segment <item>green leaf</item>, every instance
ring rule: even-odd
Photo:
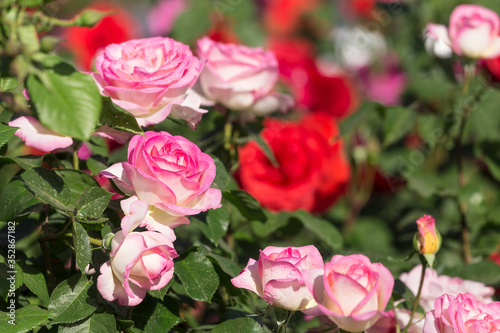
[[[386,147],[396,142],[410,132],[414,125],[417,119],[417,114],[415,111],[401,107],[391,107],[389,108],[385,108],[384,123],[384,138],[383,145]]]
[[[20,42],[23,44],[24,50],[30,53],[34,53],[40,49],[40,45],[36,29],[34,25],[19,25],[18,28],[18,34]]]
[[[74,206],[70,206],[70,196],[71,192],[69,187],[59,175],[55,171],[39,167],[37,167],[26,171],[20,176],[31,191],[39,198],[43,201],[59,209],[67,211],[73,210]]]
[[[83,320],[76,322],[72,324],[62,325],[59,326],[58,333],[116,333],[116,321],[113,315],[105,312],[99,313],[96,312],[89,317]]]
[[[87,189],[95,187],[99,187],[98,182],[90,175],[82,171],[70,169],[62,169],[55,171],[64,181],[70,189],[70,203],[71,207],[76,207],[78,199],[87,191]]]
[[[48,304],[49,300],[49,293],[47,287],[46,281],[44,275],[40,272],[33,266],[23,266],[23,282],[35,295],[39,297],[44,304]]]
[[[274,153],[266,141],[259,135],[254,135],[256,136],[252,136],[252,139],[256,141],[256,142],[261,148],[265,155],[269,160],[274,167],[277,168],[279,167],[279,164],[275,157]]]
[[[216,188],[222,191],[222,190],[226,190],[230,182],[231,177],[228,173],[224,165],[220,160],[220,159],[215,156],[210,154],[210,155],[214,161],[216,168],[216,175],[213,182],[212,183],[211,187]]]
[[[112,102],[110,98],[102,98],[102,112],[101,117],[99,122],[104,125],[105,124],[110,127],[114,128],[135,134],[144,135],[144,131],[142,129],[138,124],[134,116],[127,111]]]
[[[237,264],[230,260],[224,257],[211,253],[207,253],[206,256],[212,259],[213,259],[222,270],[224,272],[232,277],[238,276],[241,271],[241,269]]]
[[[0,78],[0,92],[4,92],[7,91],[12,90],[18,87],[19,83],[17,79],[13,77],[4,77]]]
[[[179,315],[179,311],[175,300],[167,297],[163,302],[153,298],[149,298],[135,308],[132,317],[137,327],[147,333],[167,332],[176,325],[182,321],[182,319]]]
[[[26,156],[8,156],[0,157],[0,164],[6,164],[15,163],[19,165],[22,169],[26,170],[31,169],[35,167],[41,167],[44,156],[28,155],[24,155]]]
[[[92,155],[86,162],[87,168],[88,168],[93,176],[97,175],[99,172],[107,168],[108,166],[106,165],[103,157],[98,155]]]
[[[0,195],[0,207],[4,207],[0,211],[0,221],[10,221],[20,214],[25,210],[31,206],[41,202],[25,187],[23,181],[15,180],[6,185],[4,189]]]
[[[52,317],[52,315],[49,311],[42,309],[36,305],[30,304],[16,310],[15,317],[15,325],[10,324],[9,321],[11,319],[6,312],[1,312],[0,327],[0,331],[4,333],[20,333],[27,332],[31,330],[41,324],[48,319]]]
[[[102,188],[98,187],[93,187],[85,190],[85,191],[78,199],[76,203],[77,215],[75,216],[79,219],[96,219],[101,218],[104,211],[108,205],[110,201],[112,194]]]
[[[259,202],[246,192],[241,190],[230,190],[232,191],[222,193],[224,198],[236,207],[241,213],[245,217],[250,220],[257,220],[263,222],[266,220],[266,215],[265,215]]]
[[[343,240],[342,236],[336,227],[330,222],[313,216],[304,211],[298,211],[294,212],[292,216],[298,218],[302,223],[305,228],[314,234],[327,245],[333,250],[337,250],[342,249],[343,245]]]
[[[87,232],[80,223],[75,221],[73,224],[73,237],[76,259],[77,265],[82,272],[84,270],[90,261],[92,257],[90,240]]]
[[[88,280],[84,275],[77,274],[62,282],[55,288],[51,295],[48,307],[48,310],[56,315],[54,319],[54,323],[72,323],[84,319],[96,311],[97,305],[88,302],[91,301],[95,298],[92,294],[89,298],[89,290],[93,284],[93,282]]]
[[[210,260],[201,254],[192,251],[186,258],[175,263],[175,273],[179,278],[189,296],[196,300],[207,302],[210,302],[213,295],[219,284],[218,276]]]
[[[211,24],[208,13],[212,12],[215,8],[217,12],[217,4],[225,5],[225,1],[218,1],[214,3],[207,1],[189,0],[189,10],[184,11],[177,19],[173,27],[171,34],[172,34],[172,38],[185,44],[190,44],[205,33],[210,28]],[[198,24],[193,25],[193,21]]]
[[[158,290],[148,290],[148,294],[158,299],[163,300],[170,288],[174,280],[175,279],[171,279],[167,284],[167,285],[162,288]]]
[[[69,136],[84,141],[88,140],[93,132],[99,118],[101,112],[102,104],[101,97],[93,79],[88,75],[76,71],[70,66],[61,62],[54,67],[54,71],[50,70],[45,72],[45,85],[34,75],[28,76],[27,85],[31,100],[38,114],[40,122],[45,126],[63,135]]]
[[[226,321],[221,324],[217,325],[210,333],[233,333],[237,332],[254,333],[265,333],[264,329],[260,326],[258,322],[251,318],[239,318]]]
[[[14,135],[18,128],[9,126],[2,124],[0,124],[0,148],[8,142]]]
[[[207,237],[212,243],[217,244],[218,240],[225,235],[228,229],[229,223],[229,214],[226,207],[222,207],[215,210],[209,210],[206,218],[208,227],[205,233]]]
[[[500,181],[500,144],[498,143],[489,142],[481,144],[481,150],[483,159],[492,175],[495,179]]]

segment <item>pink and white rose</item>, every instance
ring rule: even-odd
[[[387,315],[384,310],[391,296],[394,284],[394,278],[388,269],[379,263],[372,263],[365,255],[351,255],[347,256],[335,255],[332,260],[324,265],[324,269],[313,269],[305,272],[305,282],[318,304],[319,310],[337,325],[341,329],[352,332],[359,332],[367,330],[381,318]]]
[[[124,231],[120,231],[113,237],[110,256],[110,260],[103,264],[100,269],[100,274],[97,280],[97,287],[103,298],[109,301],[118,300],[119,305],[135,306],[143,300],[148,290],[157,290],[162,288],[172,279],[174,268],[173,258],[178,256],[170,239],[166,236],[160,233],[152,231],[124,233]]]
[[[292,311],[299,311],[314,308],[317,304],[304,283],[303,272],[309,269],[323,268],[323,260],[318,250],[313,245],[299,247],[274,247],[270,246],[261,251],[258,261],[250,258],[246,267],[239,275],[231,280],[234,287],[247,289],[254,292],[267,302],[275,307],[282,308]]]
[[[454,296],[447,294],[442,295],[435,301],[434,310],[427,312],[423,332],[426,333],[452,333],[456,332],[463,333],[479,333],[500,332],[500,302],[493,302],[486,304],[479,301],[472,295],[467,293]]]
[[[32,147],[45,152],[49,152],[56,149],[70,147],[73,143],[72,137],[63,136],[47,128],[43,125],[35,118],[31,116],[22,116],[9,122],[9,126],[16,127],[20,127],[15,133],[27,146]]]
[[[277,110],[285,111],[293,105],[293,99],[288,95],[272,92],[278,80],[278,63],[274,54],[270,51],[266,51],[261,48],[252,48],[248,46],[216,42],[207,37],[198,40],[197,47],[197,53],[200,58],[207,61],[200,76],[199,83],[206,98],[214,102],[219,103],[231,110],[242,112],[241,116],[245,118],[251,118],[255,116],[265,115]]]
[[[494,288],[489,287],[482,283],[476,281],[464,280],[458,277],[452,277],[445,275],[439,275],[434,269],[428,268],[426,270],[419,303],[425,311],[433,310],[436,299],[444,294],[448,294],[452,296],[467,292],[474,296],[479,301],[485,303],[490,303],[494,294]],[[422,265],[418,265],[409,272],[401,274],[399,278],[416,296],[417,293],[422,269]]]
[[[206,210],[219,208],[221,200],[221,191],[210,187],[216,175],[216,169],[213,159],[208,155],[204,153],[192,142],[180,136],[173,136],[166,132],[159,132],[147,131],[144,136],[137,135],[132,138],[128,147],[128,161],[115,164],[100,172],[100,176],[113,179],[115,183],[124,193],[132,195],[126,205],[130,206],[134,201],[146,201],[149,205],[145,220],[141,225],[145,226],[150,230],[157,230],[174,239],[176,238],[171,228],[181,224],[189,224],[189,220],[185,215],[195,215]]]
[[[192,128],[200,121],[202,114],[208,112],[199,108],[202,98],[188,90],[192,87],[198,78],[203,67],[203,62],[194,57],[188,46],[169,38],[153,37],[149,38],[130,40],[120,44],[110,44],[96,57],[96,67],[97,73],[91,73],[102,96],[109,96],[114,103],[128,111],[136,118],[139,125],[144,126],[160,123],[170,114],[174,117],[186,120]]]
[[[482,6],[470,4],[463,4],[456,7],[453,11],[450,17],[449,27],[438,24],[428,24],[427,29],[430,38],[440,40],[453,49],[457,55],[473,58],[491,59],[500,56],[500,19],[496,12]]]

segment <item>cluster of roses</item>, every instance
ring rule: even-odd
[[[392,295],[394,284],[394,278],[388,269],[380,263],[372,263],[365,255],[334,255],[330,262],[325,263],[316,247],[310,245],[301,247],[268,247],[261,251],[258,261],[251,258],[242,273],[231,280],[234,286],[251,290],[271,305],[291,311],[301,311],[308,316],[325,316],[328,326],[334,324],[343,330],[351,332],[384,333],[394,332],[397,325],[402,329],[408,326],[407,331],[411,333],[484,332],[492,332],[500,329],[500,302],[492,302],[493,289],[481,283],[442,275],[431,269],[426,270],[420,293],[419,303],[427,313],[424,321],[419,314],[400,308],[384,312],[387,304]],[[416,236],[419,253],[432,256],[439,249],[440,241],[433,217],[425,216],[416,221],[420,231]],[[418,292],[423,266],[417,266],[411,272],[402,274],[399,279],[416,295]]]

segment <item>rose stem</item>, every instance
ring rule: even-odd
[[[424,260],[422,260],[422,269],[418,290],[414,303],[413,307],[408,324],[405,327],[402,333],[406,333],[410,326],[412,325],[413,317],[415,313],[418,306],[425,277],[425,273],[427,266],[427,262]]]

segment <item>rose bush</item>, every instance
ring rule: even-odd
[[[253,48],[242,45],[216,42],[205,36],[197,42],[198,57],[206,61],[205,67],[201,73],[199,81],[201,88],[208,99],[221,104],[231,110],[242,112],[240,117],[251,118],[256,115],[264,115],[277,110],[285,111],[294,103],[290,96],[272,91],[278,80],[278,65],[275,55],[270,51],[265,51],[261,48]]]
[[[136,118],[139,125],[144,126],[160,123],[170,114],[175,117],[186,120],[192,128],[196,125],[206,111],[199,108],[201,100],[196,94],[187,92],[192,87],[197,79],[203,67],[203,62],[193,56],[188,46],[169,38],[153,37],[142,39],[130,40],[120,44],[110,44],[97,56],[96,63],[97,73],[91,73],[102,95],[109,96],[114,103],[128,111]]]
[[[350,169],[343,150],[343,141],[338,138],[339,132],[333,119],[323,114],[315,114],[307,116],[299,122],[283,121],[275,119],[267,119],[264,123],[265,127],[261,134],[275,155],[278,165],[274,165],[266,156],[260,146],[253,141],[240,148],[239,153],[240,167],[238,177],[241,187],[252,195],[264,206],[275,211],[291,211],[299,209],[304,209],[310,211],[321,211],[326,209],[344,193],[350,174]]]
[[[478,5],[464,4],[456,7],[451,14],[448,29],[446,26],[437,24],[428,24],[427,27],[430,37],[443,41],[446,45],[450,46],[457,55],[473,58],[480,58],[487,59],[494,58],[500,55],[500,37],[498,36],[500,31],[500,19],[497,13],[487,8]]]
[[[113,179],[118,187],[126,194],[134,195],[130,202],[140,200],[149,202],[149,209],[144,225],[150,230],[157,230],[173,237],[172,227],[181,224],[188,224],[189,220],[185,215],[194,215],[206,210],[220,207],[221,193],[218,189],[210,188],[216,173],[214,161],[210,156],[202,152],[195,144],[180,136],[173,136],[166,132],[151,132],[145,132],[145,136],[136,135],[131,140],[128,147],[128,161],[115,164],[100,173],[101,176]]]
[[[348,256],[336,255],[329,262],[324,264],[324,269],[312,269],[305,272],[305,283],[317,302],[320,311],[342,329],[352,332],[360,332],[368,329],[385,315],[384,310],[391,296],[394,284],[394,278],[388,269],[379,263],[372,263],[365,255],[352,255]]]
[[[445,294],[436,299],[434,310],[427,312],[423,331],[425,333],[445,333],[458,332],[462,333],[496,332],[500,331],[500,302],[494,302],[485,304],[477,300],[469,292],[455,296]]]
[[[174,264],[172,259],[178,256],[170,239],[163,234],[153,231],[125,233],[120,231],[113,237],[110,256],[110,260],[103,264],[100,269],[100,274],[97,280],[97,287],[103,298],[109,301],[118,300],[119,305],[133,306],[139,304],[144,298],[148,290],[157,290],[162,288],[173,278]]]
[[[231,280],[232,284],[236,287],[250,290],[254,292],[270,304],[276,307],[294,311],[310,309],[317,305],[304,283],[303,272],[308,269],[323,268],[323,260],[320,253],[313,245],[300,247],[274,247],[270,246],[261,251],[258,261],[250,258],[246,267],[239,275]]]

